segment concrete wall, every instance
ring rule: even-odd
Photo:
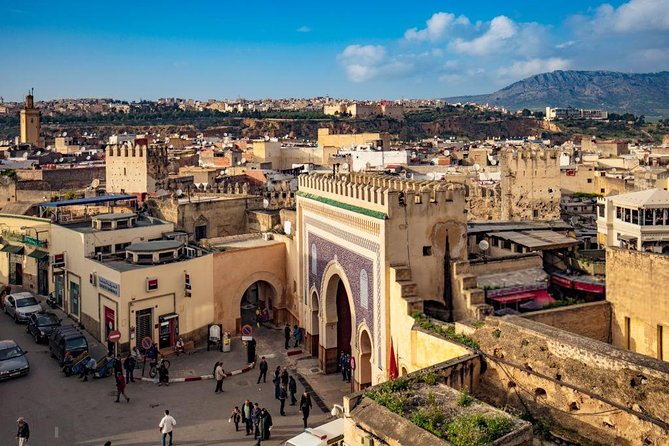
[[[573,169],[565,169],[560,171],[560,186],[563,195],[571,195],[575,193],[589,193],[593,194],[598,193],[596,176],[600,173],[595,170],[593,166],[578,165]]]
[[[610,342],[611,325],[612,317],[611,304],[606,301],[588,303],[556,308],[528,313],[523,315],[523,317],[534,321],[548,325],[582,336],[606,343]]]
[[[67,189],[79,189],[88,187],[95,178],[103,182],[105,179],[105,166],[88,166],[84,167],[78,167],[63,169],[43,169],[39,170],[25,169],[17,170],[17,179],[24,181],[44,181],[50,186],[46,189],[56,190]]]
[[[606,444],[626,445],[649,444],[663,444],[669,426],[666,422],[669,418],[669,395],[666,391],[669,381],[669,364],[623,350],[520,317],[507,317],[501,318],[487,318],[483,327],[473,332],[471,336],[477,340],[486,359],[485,371],[476,396],[499,407],[507,405],[529,411],[534,418],[543,420],[551,430],[580,442],[584,440]]]
[[[612,340],[614,345],[623,348],[628,348],[635,352],[666,360],[669,358],[669,291],[665,286],[669,281],[669,257],[663,255],[615,248],[606,248],[607,299],[611,304],[613,316],[612,321]],[[626,319],[629,318],[629,333],[627,328]]]

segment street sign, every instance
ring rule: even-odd
[[[241,327],[242,338],[242,341],[249,341],[252,339],[252,335],[253,329],[251,325],[247,324]]]
[[[108,336],[108,341],[111,342],[116,343],[120,340],[121,336],[121,335],[120,331],[116,330],[111,330]]]
[[[143,347],[145,351],[151,348],[153,344],[153,342],[152,340],[148,335],[141,340],[142,349]]]

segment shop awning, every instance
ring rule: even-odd
[[[19,255],[23,254],[24,250],[24,246],[15,245],[11,245],[10,244],[3,246],[0,250],[1,251]]]
[[[48,252],[43,251],[39,250],[34,250],[26,256],[34,258],[38,260],[41,260],[48,257],[49,256]]]
[[[571,289],[572,287],[572,280],[568,278],[554,274],[552,275],[551,276],[551,282],[560,286]]]
[[[574,281],[574,289],[588,292],[600,294],[604,294],[604,285],[587,282]]]
[[[532,301],[541,306],[556,302],[545,289],[541,289],[503,296],[497,296],[488,298],[499,304],[504,304],[528,301]]]

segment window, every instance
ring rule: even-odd
[[[534,211],[533,209],[533,218],[539,218],[539,210],[535,209]]]
[[[80,293],[79,284],[74,282],[70,282],[70,314],[71,314],[78,318],[79,316],[79,299]]]
[[[117,229],[121,229],[129,227],[128,226],[128,220],[120,220],[118,221],[117,222]]]
[[[423,256],[430,256],[432,255],[432,251],[431,246],[423,246],[422,250],[423,254]]]
[[[105,246],[101,246],[95,247],[95,254],[109,254],[112,252],[112,248],[111,245],[103,245]]]
[[[625,348],[629,350],[631,345],[630,337],[631,335],[631,321],[629,317],[625,317],[624,319],[625,327],[624,325],[625,344]]]
[[[197,225],[199,226],[195,226],[195,240],[198,241],[207,237],[207,226],[205,225]]]
[[[138,254],[137,257],[137,263],[145,264],[149,264],[153,263],[153,254]]]
[[[174,259],[174,253],[171,251],[167,251],[169,252],[163,252],[159,253],[159,261],[162,262],[168,261]]]
[[[600,194],[605,194],[605,189],[603,188],[600,189]]]
[[[315,244],[311,244],[311,274],[316,275],[317,273],[317,249]]]
[[[119,244],[115,244],[114,249],[115,253],[120,253],[126,250],[124,249],[130,244],[128,243],[123,243]]]
[[[592,179],[590,178],[588,178],[587,181],[588,184],[592,183]]]
[[[660,360],[664,360],[663,355],[663,326],[658,324],[657,329],[657,358]]]

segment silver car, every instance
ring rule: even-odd
[[[29,373],[30,368],[28,360],[25,355],[26,354],[14,340],[0,340],[0,381],[11,378],[25,375]]]
[[[32,314],[42,310],[41,306],[35,297],[30,292],[23,292],[19,293],[14,293],[7,296],[5,301],[4,312],[14,318],[15,323],[26,322]]]

